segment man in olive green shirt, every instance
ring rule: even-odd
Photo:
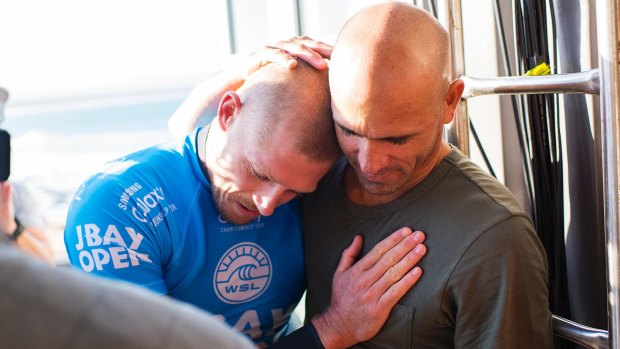
[[[395,228],[406,226],[426,232],[428,252],[421,266],[426,271],[420,282],[401,299],[376,337],[355,347],[366,348],[549,348],[553,346],[551,315],[548,309],[547,270],[544,251],[529,218],[504,186],[481,170],[457,150],[442,140],[443,125],[451,121],[463,90],[463,81],[449,81],[449,37],[434,17],[419,8],[396,1],[369,7],[359,12],[343,28],[333,51],[330,66],[330,86],[333,113],[339,144],[346,156],[321,182],[317,191],[307,199],[303,214],[308,288],[306,309],[309,317],[322,312],[329,303],[331,288],[330,278],[337,266],[338,252],[348,245],[356,234],[364,235],[364,254]]]

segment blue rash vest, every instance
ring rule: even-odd
[[[77,191],[70,206],[64,235],[65,243],[72,266],[87,272],[130,282],[195,305],[224,319],[232,326],[248,335],[259,345],[269,345],[287,330],[289,317],[305,289],[304,261],[300,220],[300,205],[297,199],[277,208],[271,217],[259,217],[246,225],[229,224],[218,212],[213,202],[210,183],[202,171],[197,152],[197,129],[186,138],[182,145],[168,144],[149,148],[108,163],[104,170],[87,179]]]

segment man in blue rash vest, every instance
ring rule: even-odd
[[[215,120],[207,127],[198,129],[185,138],[184,144],[155,146],[108,163],[105,168],[88,179],[78,190],[70,207],[65,233],[65,241],[72,266],[89,272],[127,281],[193,304],[215,314],[249,336],[260,346],[271,345],[287,330],[288,319],[305,288],[305,280],[299,202],[295,199],[299,194],[312,192],[320,179],[340,155],[331,118],[326,73],[301,63],[293,70],[270,64],[251,74],[236,92],[228,91],[221,96]],[[424,253],[423,234],[406,228],[396,232],[369,254],[353,265],[362,245],[359,237],[343,253],[341,266],[334,276],[334,286],[348,290],[343,297],[333,299],[332,306],[290,337],[313,343],[311,347],[342,348],[367,339],[378,331],[396,302],[419,278],[422,270],[414,266]],[[361,289],[350,280],[366,280]]]

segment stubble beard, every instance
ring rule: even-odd
[[[212,186],[212,198],[217,210],[225,220],[231,223],[240,225],[247,224],[256,218],[242,217],[236,214],[236,208],[234,207],[237,202],[252,210],[256,210],[254,204],[245,199],[241,196],[235,193],[226,195],[221,189]]]
[[[367,180],[359,165],[355,159],[348,158],[349,165],[362,189],[372,195],[390,195],[397,192],[406,185],[408,175],[404,169],[397,167],[388,168],[387,171],[392,173],[396,173],[400,175],[397,179],[393,179],[389,182],[375,182]]]

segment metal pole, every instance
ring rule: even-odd
[[[555,335],[585,346],[586,348],[605,349],[609,348],[608,343],[608,332],[606,331],[586,326],[577,323],[554,315],[553,318],[553,326]]]
[[[233,54],[237,53],[236,40],[235,26],[234,19],[234,12],[233,7],[232,0],[226,0],[226,5],[227,23],[228,27],[229,49],[229,54]]]
[[[608,286],[608,304],[610,348],[620,348],[619,334],[620,326],[620,297],[618,287],[620,279],[618,253],[618,246],[620,238],[618,187],[620,173],[618,170],[620,162],[619,125],[618,119],[620,113],[618,41],[618,0],[597,0],[597,29],[600,77],[600,97],[603,151],[603,183],[605,199],[605,225],[607,256]]]
[[[297,36],[301,36],[303,34],[302,23],[302,14],[300,0],[295,0],[294,5],[295,24],[296,34]]]
[[[465,82],[465,87],[462,98],[469,98],[482,95],[493,94],[529,94],[552,93],[576,93],[599,94],[599,69],[595,69],[577,73],[539,76],[506,77],[490,78],[485,79],[463,76],[460,78]]]
[[[447,30],[449,34],[451,45],[451,66],[450,79],[454,80],[461,76],[465,75],[464,51],[462,19],[461,0],[446,0],[439,1],[438,18]],[[469,156],[469,121],[467,111],[467,104],[466,100],[461,100],[456,110],[454,119],[446,128],[446,132],[445,136],[448,142],[458,147],[465,155]]]

